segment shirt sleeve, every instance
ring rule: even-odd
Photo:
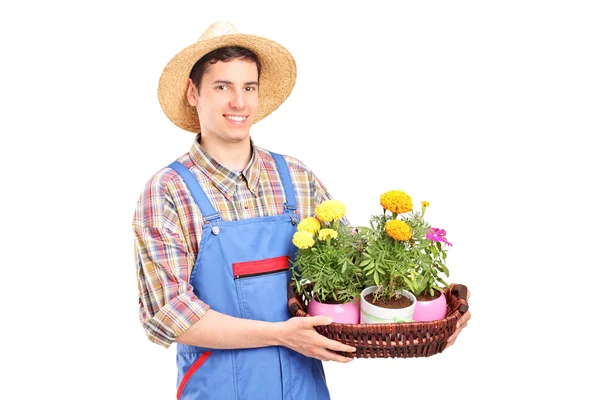
[[[141,196],[136,209],[133,222],[135,263],[137,268],[137,279],[139,294],[139,317],[148,337],[152,342],[168,347],[179,336],[203,316],[210,307],[195,296],[189,279],[196,257],[190,249],[181,228],[173,201],[166,184],[162,184],[160,178],[156,177],[149,182]]]
[[[313,196],[315,207],[324,201],[332,199],[331,195],[323,184],[314,173],[312,173],[313,183]]]

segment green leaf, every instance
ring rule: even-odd
[[[417,289],[419,293],[423,292],[427,286],[428,282],[428,280],[426,276],[423,276],[420,281]]]
[[[441,264],[438,266],[442,269],[439,270],[444,273],[447,276],[449,276],[449,271],[445,264]]]

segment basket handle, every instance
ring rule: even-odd
[[[288,294],[288,309],[293,317],[299,316],[303,316],[306,314],[303,310],[303,308],[298,298],[295,293],[294,289],[294,285],[290,283],[287,288]]]
[[[462,314],[464,314],[468,311],[469,307],[467,301],[468,288],[465,285],[461,284],[456,284],[451,286],[451,292],[460,302],[461,303],[458,309]]]

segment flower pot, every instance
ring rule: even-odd
[[[416,302],[415,296],[411,293],[403,289],[403,295],[412,301],[412,305],[408,307],[397,309],[392,309],[380,307],[369,303],[364,297],[372,293],[378,288],[375,285],[370,287],[366,288],[361,292],[360,309],[360,322],[369,324],[386,323],[408,322],[412,322],[413,314]]]
[[[424,322],[442,319],[446,317],[447,308],[447,304],[445,295],[441,294],[438,298],[431,300],[427,301],[417,300],[414,310],[413,319],[415,321]]]
[[[332,317],[335,323],[358,324],[360,319],[360,304],[358,299],[344,304],[328,304],[319,302],[314,297],[309,302],[307,310],[308,314],[312,316],[322,315]]]

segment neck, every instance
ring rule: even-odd
[[[245,140],[238,142],[223,142],[210,140],[210,138],[202,136],[200,143],[203,149],[220,164],[231,170],[242,171],[247,166],[251,159],[252,154],[250,138],[248,136]]]

